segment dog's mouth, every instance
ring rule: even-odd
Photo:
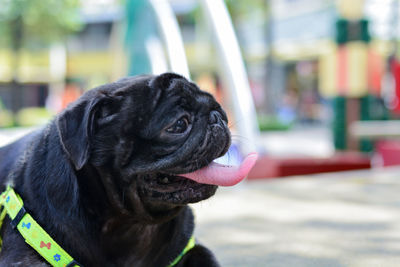
[[[211,197],[215,192],[218,186],[232,186],[238,183],[244,179],[254,165],[257,159],[257,153],[252,153],[247,156],[239,166],[225,165],[214,162],[210,163],[208,166],[192,172],[183,174],[173,174],[159,173],[147,176],[142,181],[143,185],[141,191],[141,196],[152,202],[166,203],[178,205],[184,205],[190,203],[194,203]]]
[[[190,173],[182,174],[180,175],[182,176],[199,183],[206,184],[221,186],[231,186],[235,185],[243,180],[247,176],[251,169],[254,165],[258,157],[257,153],[252,153],[248,155],[239,166],[237,166],[220,164],[215,162],[210,163],[209,165],[203,168]]]
[[[154,203],[165,203],[177,205],[184,205],[190,203],[194,203],[209,198],[215,193],[217,186],[215,185],[211,185],[201,184],[181,176],[169,174],[159,173],[152,177],[147,177],[145,182],[146,186],[142,187],[141,193],[144,198]]]

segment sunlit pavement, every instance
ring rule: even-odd
[[[339,173],[292,178],[270,179],[248,182],[229,188],[220,188],[213,198],[194,205],[196,217],[196,238],[213,250],[223,266],[257,267],[258,266],[300,267],[384,266],[382,267],[400,266],[400,167],[391,169]],[[291,154],[308,156],[312,155],[321,156],[331,153],[329,130],[319,129],[301,129],[297,131],[285,133],[271,133],[262,136],[269,153],[277,156]],[[0,146],[27,133],[30,129],[18,129],[14,130],[0,130]]]
[[[334,151],[332,131],[329,127],[319,126],[299,126],[287,131],[273,131],[260,133],[260,145],[266,154],[276,157],[284,157],[288,156],[293,157],[328,157],[333,155]],[[244,141],[234,135],[233,140],[246,145]]]
[[[221,188],[212,199],[194,205],[197,221],[196,237],[213,250],[223,266],[260,266],[303,267],[350,266],[364,267],[369,266],[400,266],[400,167],[381,170],[351,172],[249,182],[230,188]]]
[[[30,127],[32,128],[13,128],[7,129],[9,128],[4,129],[0,129],[0,147],[5,145],[17,139],[30,132],[34,130],[36,128]]]

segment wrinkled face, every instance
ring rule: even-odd
[[[179,175],[197,170],[207,165],[215,159],[226,153],[230,144],[230,134],[227,124],[227,118],[225,113],[211,95],[202,91],[194,84],[175,74],[166,74],[158,76],[141,76],[123,79],[114,84],[103,86],[97,89],[104,99],[93,104],[94,108],[88,134],[94,136],[90,142],[87,154],[87,163],[76,164],[78,169],[88,163],[105,171],[111,172],[118,193],[133,202],[138,200],[151,207],[178,206],[199,201],[208,198],[215,193],[217,186],[213,185],[200,184]],[[133,207],[138,203],[131,203]]]
[[[132,142],[131,146],[120,145],[120,150],[114,152],[124,161],[119,160],[114,163],[120,165],[124,179],[137,179],[137,183],[140,197],[146,201],[179,204],[183,204],[200,201],[214,194],[217,186],[200,184],[179,176],[179,174],[190,172],[205,166],[218,157],[223,155],[227,150],[230,144],[230,135],[227,125],[227,118],[220,106],[210,94],[200,91],[197,86],[181,78],[167,76],[148,81],[148,90],[155,91],[152,99],[144,100],[142,108],[128,111],[123,121],[121,142],[125,144]],[[127,106],[134,101],[135,88],[131,91],[124,96],[132,99],[125,102]]]

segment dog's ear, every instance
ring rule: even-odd
[[[89,97],[83,97],[70,105],[57,117],[56,122],[57,127],[62,146],[77,170],[81,169],[88,161],[90,152],[90,139],[94,130],[96,113],[105,97],[102,93],[95,96]]]

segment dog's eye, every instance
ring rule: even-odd
[[[189,121],[187,117],[182,117],[176,121],[173,125],[166,129],[166,132],[173,134],[180,134],[185,132],[188,127],[189,123]]]

